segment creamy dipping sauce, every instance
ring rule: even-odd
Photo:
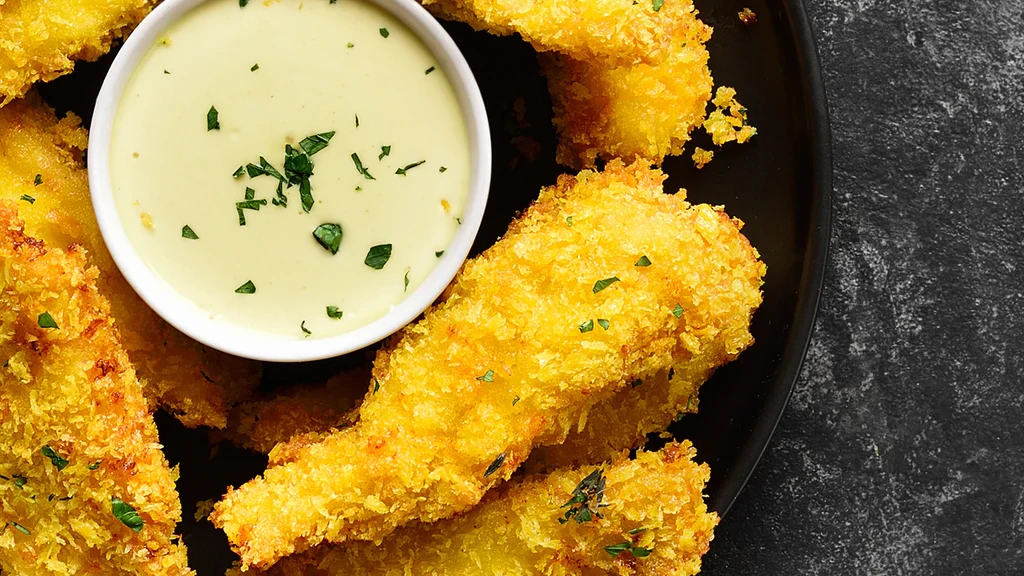
[[[238,0],[208,0],[171,26],[145,55],[128,82],[116,113],[110,151],[110,170],[115,202],[128,236],[139,256],[177,292],[214,318],[288,338],[325,337],[347,332],[380,318],[417,287],[433,269],[458,228],[469,189],[470,153],[466,128],[454,90],[432,54],[413,32],[389,13],[364,0],[253,0],[241,8]]]

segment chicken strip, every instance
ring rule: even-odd
[[[547,78],[554,109],[553,121],[559,136],[555,159],[560,163],[577,169],[594,166],[596,159],[622,158],[627,162],[640,158],[653,159],[659,164],[666,155],[679,155],[693,129],[702,123],[714,82],[707,66],[709,55],[704,43],[711,37],[712,29],[700,21],[690,0],[677,0],[673,14],[675,36],[667,58],[661,63],[611,66],[605,61],[579,57],[573,54],[540,54],[541,69]]]
[[[501,36],[519,34],[539,52],[555,51],[580,60],[597,60],[609,65],[632,65],[641,62],[655,64],[667,59],[673,52],[675,38],[680,35],[680,26],[687,23],[678,16],[693,8],[688,0],[659,0],[639,2],[632,0],[594,0],[574,4],[563,0],[420,0],[423,5],[439,17],[465,22],[475,29]]]
[[[533,476],[488,495],[480,505],[461,516],[433,524],[420,524],[401,528],[378,545],[371,542],[354,542],[343,545],[323,545],[297,556],[286,558],[266,572],[268,576],[351,576],[423,574],[452,574],[480,576],[506,574],[556,575],[590,573],[629,575],[689,576],[700,572],[701,557],[708,549],[718,517],[707,510],[702,493],[710,472],[709,467],[692,462],[695,452],[689,442],[668,445],[658,452],[639,452],[635,460],[620,459],[606,468],[560,469],[546,476]]]
[[[74,245],[65,252],[25,235],[14,202],[0,200],[0,357],[4,363],[0,373],[0,488],[0,572],[22,576],[96,574],[189,575],[184,546],[171,540],[181,512],[174,484],[176,478],[159,448],[157,431],[128,356],[120,344],[107,301],[96,291],[97,268],[87,266],[84,250]]]
[[[0,199],[17,200],[28,233],[42,239],[50,246],[63,247],[75,242],[88,249],[92,263],[100,269],[99,289],[110,302],[113,317],[117,318],[123,344],[135,366],[151,404],[165,408],[188,426],[225,427],[228,408],[249,395],[258,384],[261,372],[259,363],[244,360],[208,349],[177,331],[165,322],[142,301],[121,275],[105,247],[93,212],[89,193],[87,173],[80,160],[87,141],[86,131],[79,127],[80,120],[72,114],[59,121],[34,92],[24,98],[0,109]]]
[[[640,378],[648,377],[704,351],[703,341],[732,322],[748,320],[734,311],[735,291],[758,291],[763,266],[732,218],[708,205],[690,206],[682,195],[662,194],[663,174],[642,161],[627,167],[615,160],[602,172],[559,177],[558,185],[542,190],[540,197],[494,246],[469,262],[454,281],[447,299],[397,336],[377,355],[372,383],[357,424],[301,449],[285,464],[269,467],[264,475],[227,494],[211,516],[240,554],[243,566],[267,567],[281,557],[324,541],[378,540],[411,520],[436,521],[474,506],[488,489],[508,478],[535,446],[559,443],[585,422],[590,409]]]
[[[157,0],[89,0],[85,2],[71,2],[52,0],[5,0],[0,3],[0,107],[25,94],[34,82],[50,80],[73,71],[75,60],[94,60],[108,52],[114,39],[124,36],[140,22],[156,4]]]

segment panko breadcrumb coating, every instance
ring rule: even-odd
[[[377,355],[372,382],[357,424],[292,452],[288,463],[269,467],[263,476],[227,493],[210,518],[225,531],[245,566],[268,567],[281,557],[325,541],[378,540],[410,521],[435,522],[476,505],[488,489],[507,479],[537,445],[556,444],[582,425],[592,408],[639,378],[649,377],[702,352],[708,325],[718,326],[735,314],[733,291],[759,285],[759,278],[738,278],[735,270],[758,256],[729,215],[708,205],[690,206],[683,196],[662,193],[663,174],[642,161],[629,166],[612,160],[604,171],[560,177],[557,185],[542,190],[539,198],[494,246],[467,263],[452,284],[448,298],[398,335]],[[642,256],[652,264],[637,266]]]
[[[735,99],[737,91],[733,88],[721,86],[717,89],[712,103],[717,107],[711,112],[703,123],[704,130],[712,137],[713,143],[718,146],[734,141],[740,144],[745,143],[757,134],[757,129],[747,123],[747,110]]]
[[[656,65],[643,64],[612,67],[605,61],[589,58],[574,58],[572,54],[540,54],[540,60],[552,99],[554,112],[553,122],[559,135],[556,159],[559,163],[578,169],[592,167],[597,159],[621,158],[628,162],[641,158],[653,159],[658,165],[666,155],[678,155],[689,138],[689,133],[702,122],[713,85],[712,77],[707,65],[709,55],[704,45],[711,35],[712,29],[700,21],[690,0],[677,0],[673,17],[676,29],[668,59]]]
[[[72,71],[75,60],[94,60],[108,52],[113,39],[123,37],[140,22],[156,4],[156,0],[90,0],[83,2],[73,2],[54,0],[5,0],[0,3],[0,107],[25,94],[34,82],[47,81]]]
[[[586,2],[568,3],[555,0],[419,0],[425,7],[439,17],[465,22],[477,30],[503,36],[519,34],[539,52],[557,52],[581,60],[599,60],[608,65],[630,65],[642,62],[659,63],[670,57],[675,48],[675,39],[686,22],[678,17],[690,9],[690,0],[665,0],[656,12],[651,1],[637,2],[633,0],[590,0]]]
[[[63,247],[76,242],[88,250],[91,262],[102,272],[98,282],[101,293],[108,299],[124,345],[144,385],[144,391],[151,404],[162,406],[187,425],[225,426],[227,410],[257,387],[261,372],[261,365],[205,348],[168,325],[141,300],[121,275],[105,247],[93,211],[89,193],[87,172],[81,163],[81,155],[87,143],[87,132],[79,127],[80,119],[71,114],[58,122],[53,111],[34,92],[0,109],[0,198],[17,201],[28,233],[45,241],[50,246]]]
[[[575,574],[603,574],[659,576],[689,576],[699,573],[702,556],[708,549],[718,517],[707,509],[701,493],[709,477],[709,467],[692,462],[695,453],[690,443],[670,444],[659,452],[639,452],[635,460],[620,459],[603,470],[605,485],[599,508],[593,490],[587,502],[565,507],[578,485],[594,486],[585,479],[597,468],[561,469],[546,476],[533,476],[490,494],[480,505],[461,516],[433,524],[420,524],[401,528],[378,545],[366,542],[319,546],[302,555],[285,558],[267,572],[267,576],[404,576],[408,574],[451,574],[480,576],[514,574],[560,575]],[[568,509],[582,510],[584,505],[602,514],[579,524],[579,511],[567,522],[562,522]],[[639,558],[627,550],[611,555],[626,543],[638,549]]]
[[[181,513],[174,484],[176,478],[159,448],[157,432],[131,363],[120,344],[107,301],[96,291],[97,268],[87,266],[84,249],[73,245],[64,252],[25,235],[14,202],[0,202],[0,395],[0,572],[19,576],[103,574],[188,575],[184,545],[170,541]]]
[[[696,146],[692,156],[694,164],[697,169],[701,169],[713,159],[714,155],[713,151],[704,149]]]

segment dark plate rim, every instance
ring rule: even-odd
[[[812,204],[809,211],[810,240],[807,245],[797,306],[796,323],[792,326],[772,388],[765,400],[765,404],[740,452],[734,468],[730,470],[711,506],[724,519],[746,485],[767,449],[795,387],[811,338],[828,264],[831,229],[833,183],[832,151],[828,104],[813,30],[803,0],[782,0],[781,7],[793,33],[792,42],[801,81],[801,88],[807,102],[805,115],[809,130],[810,169],[812,194]]]

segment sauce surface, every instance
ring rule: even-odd
[[[431,53],[413,32],[389,13],[363,0],[252,1],[240,8],[238,0],[208,0],[171,26],[146,54],[128,82],[115,117],[110,165],[115,201],[128,236],[141,258],[182,296],[212,316],[244,327],[289,338],[325,337],[350,331],[384,316],[429,274],[456,232],[469,188],[470,158],[466,129],[453,88]]]

